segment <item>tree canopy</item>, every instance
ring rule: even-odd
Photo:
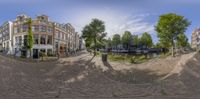
[[[105,38],[106,34],[104,31],[105,31],[105,26],[104,22],[98,19],[92,19],[92,21],[87,25],[83,28],[82,32],[82,36],[84,39],[86,43],[86,47],[89,48],[93,48],[94,50],[94,55],[95,57],[96,53],[97,46],[102,44],[103,38]]]
[[[31,51],[33,47],[34,40],[32,30],[32,20],[33,19],[29,18],[26,23],[26,24],[28,27],[28,31],[27,42],[26,47],[30,52],[30,56],[32,56],[31,53]]]
[[[131,40],[132,40],[132,35],[129,31],[125,31],[122,37],[122,41],[123,45],[127,45],[125,46],[128,50],[129,49]]]
[[[188,39],[186,35],[182,33],[178,35],[177,38],[177,46],[180,47],[186,47],[188,44]]]
[[[140,40],[138,36],[139,35],[134,35],[133,38],[133,44],[138,47]]]
[[[114,34],[113,38],[112,39],[112,45],[116,46],[121,43],[121,38],[119,34]]]
[[[157,31],[157,33],[158,37],[162,44],[163,43],[167,43],[169,42],[168,46],[172,47],[172,56],[174,56],[174,45],[175,47],[174,43],[177,39],[177,36],[180,34],[185,32],[187,28],[190,24],[190,22],[183,16],[178,15],[174,13],[170,13],[162,15],[159,18],[157,25],[155,27],[155,31]]]
[[[107,39],[107,47],[110,47],[108,48],[112,47],[112,41],[110,37]]]
[[[141,44],[144,46],[145,46],[145,48],[153,47],[152,46],[153,44],[151,35],[149,33],[145,32],[146,33],[143,33],[140,39]]]

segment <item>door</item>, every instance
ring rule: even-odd
[[[39,57],[38,49],[33,49],[33,59],[38,59]]]

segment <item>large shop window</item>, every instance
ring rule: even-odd
[[[40,38],[40,44],[46,44],[46,35],[41,35]]]

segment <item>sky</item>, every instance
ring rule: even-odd
[[[134,35],[140,35],[144,32],[149,32],[152,37],[154,42],[158,42],[157,34],[154,28],[158,20],[160,15],[168,13],[175,13],[183,16],[193,23],[188,27],[186,33],[190,43],[192,31],[196,28],[200,26],[200,15],[199,10],[200,0],[0,0],[0,24],[3,24],[4,22],[9,20],[12,21],[16,18],[17,15],[22,14],[26,14],[34,18],[38,15],[44,14],[49,16],[50,20],[61,23],[71,23],[75,27],[76,31],[80,34],[82,29],[85,25],[90,23],[92,18],[97,18],[105,22],[106,28],[107,36],[110,37],[117,33],[122,35],[124,31],[130,31]]]

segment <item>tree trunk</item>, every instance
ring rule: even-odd
[[[29,50],[30,52],[30,58],[32,58],[32,56],[31,49]]]
[[[172,56],[175,57],[174,50],[174,40],[172,38]]]

